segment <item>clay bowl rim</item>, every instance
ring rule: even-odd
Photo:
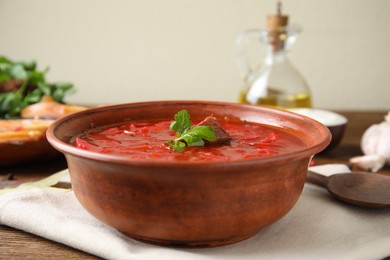
[[[235,103],[231,102],[217,101],[189,100],[163,100],[159,101],[151,101],[135,102],[112,105],[103,106],[89,109],[62,117],[53,122],[49,127],[46,133],[47,138],[49,142],[53,147],[66,155],[70,155],[89,159],[97,161],[132,166],[145,167],[152,168],[150,167],[190,168],[202,165],[202,166],[227,168],[234,167],[249,166],[263,164],[272,164],[279,161],[285,162],[315,155],[325,149],[329,144],[331,140],[331,134],[328,128],[314,119],[285,110],[281,109],[262,106],[258,106]],[[179,104],[182,105],[188,104],[209,105],[224,107],[234,107],[248,109],[248,111],[254,110],[263,111],[276,115],[281,115],[285,117],[306,121],[321,131],[322,140],[318,140],[314,145],[305,148],[301,150],[268,157],[262,157],[251,159],[215,162],[196,161],[192,162],[164,161],[160,161],[144,159],[133,159],[118,155],[103,154],[86,150],[79,149],[68,142],[63,141],[58,138],[55,133],[57,128],[66,123],[93,114],[108,110],[115,110],[126,107],[134,107],[160,105],[171,105]]]

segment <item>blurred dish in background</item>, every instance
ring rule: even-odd
[[[87,107],[62,104],[55,102],[50,96],[45,96],[41,102],[26,107],[20,112],[23,118],[19,119],[5,120],[0,120],[0,151],[7,151],[0,154],[0,166],[13,165],[19,163],[36,162],[54,158],[60,156],[60,155],[48,142],[45,135],[48,127],[54,120],[66,115],[87,109]]]
[[[330,131],[332,135],[332,139],[330,145],[322,152],[328,152],[332,150],[337,147],[340,143],[344,135],[345,129],[347,125],[348,121],[346,117],[340,114],[331,111],[319,109],[309,108],[293,108],[288,110],[308,117],[309,117],[327,126]]]
[[[72,83],[49,83],[46,79],[48,68],[39,71],[36,61],[14,61],[4,56],[0,56],[0,152],[0,166],[47,160],[48,159],[61,155],[49,145],[45,136],[46,130],[52,121],[65,115],[87,109],[86,107],[67,105],[64,101],[65,96],[75,91]]]
[[[47,141],[45,134],[48,127],[54,120],[39,120],[17,119],[15,120],[0,120],[0,151],[2,151],[0,158],[0,166],[5,166],[23,163],[46,160],[59,156],[60,154],[51,147]]]

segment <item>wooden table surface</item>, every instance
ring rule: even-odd
[[[0,225],[0,259],[6,258],[9,259],[30,258],[34,259],[51,258],[70,259],[74,258],[95,259],[95,257],[61,244],[30,234],[6,226]],[[372,124],[382,122],[386,113],[383,111],[360,112],[352,111],[338,111],[349,119],[348,124],[344,137],[340,146],[328,153],[315,156],[314,160],[316,164],[335,163],[342,163],[347,164],[351,157],[361,155],[360,144],[361,137],[364,131]],[[9,167],[0,167],[0,188],[17,185],[24,182],[38,180],[58,171],[66,168],[66,161],[62,158],[42,164],[38,164]],[[390,175],[390,167],[386,166],[384,169],[380,170],[380,174]]]

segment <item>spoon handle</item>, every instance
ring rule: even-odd
[[[322,187],[327,188],[328,178],[327,176],[316,173],[312,171],[308,170],[308,173],[306,177],[306,182],[317,185]]]

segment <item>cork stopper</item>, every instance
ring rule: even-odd
[[[267,16],[266,27],[270,37],[270,42],[272,46],[274,51],[277,50],[284,48],[284,42],[285,38],[283,35],[285,36],[286,32],[285,28],[288,24],[288,16],[282,14],[282,5],[281,1],[277,1],[277,10],[276,14],[270,14]]]
[[[281,27],[284,27],[288,25],[288,16],[286,15],[282,15],[282,5],[281,1],[278,1],[277,4],[277,13],[275,14],[269,14],[267,17],[267,27],[266,25],[267,30],[272,31],[277,31],[281,29]]]

